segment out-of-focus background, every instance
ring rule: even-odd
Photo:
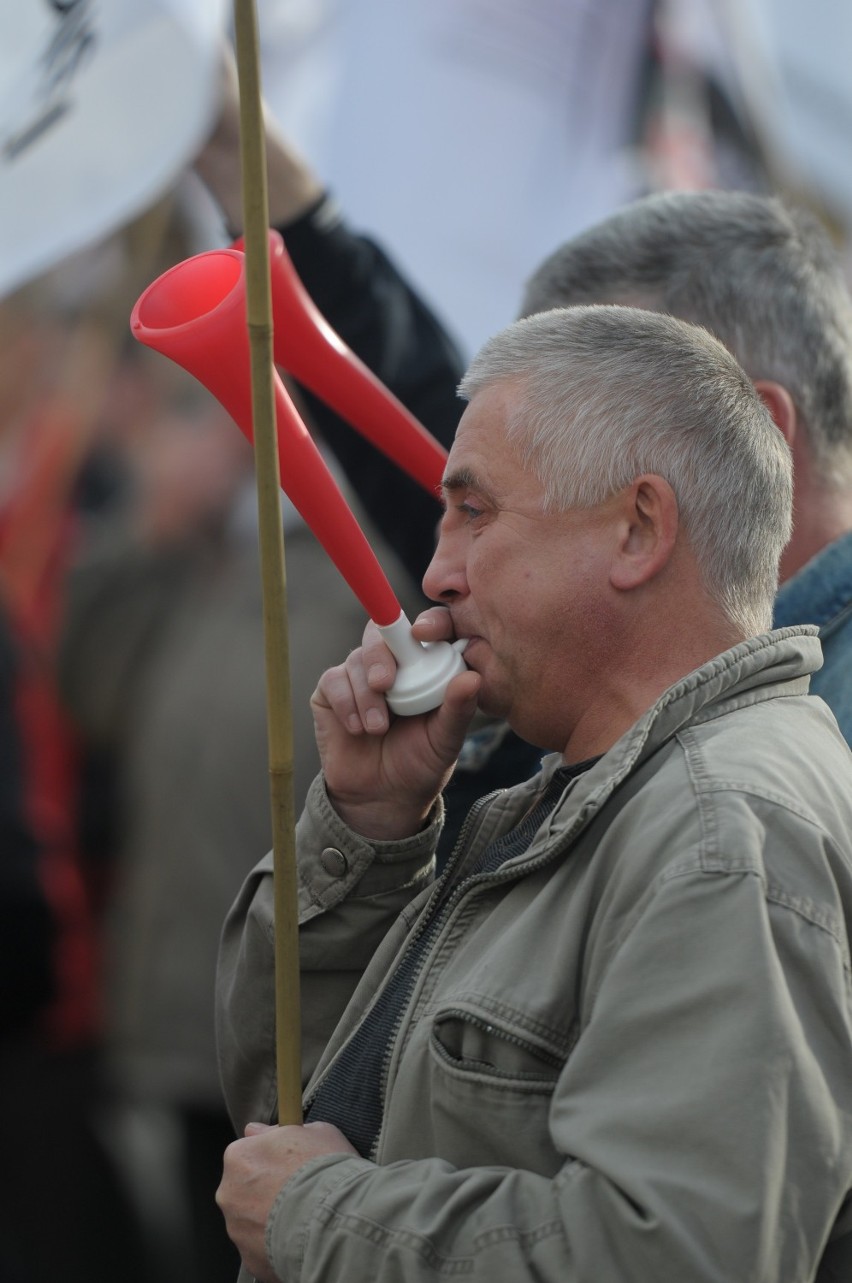
[[[127,319],[142,289],[176,262],[230,242],[222,216],[190,169],[218,114],[220,42],[231,34],[230,6],[207,0],[0,0],[0,572],[0,1279],[10,1282],[216,1283],[237,1273],[212,1197],[229,1133],[215,1067],[212,998],[217,931],[245,875],[270,845],[263,642],[252,450],[223,409],[194,378],[131,339]],[[515,316],[525,277],[560,242],[637,195],[670,188],[724,187],[777,192],[814,210],[852,264],[852,6],[837,0],[473,0],[258,0],[263,90],[276,120],[344,210],[347,220],[390,254],[457,343],[461,360]],[[291,506],[284,503],[298,806],[316,768],[307,701],[320,672],[359,642],[365,612]],[[420,568],[397,556],[407,532],[377,534],[368,502],[341,482],[402,602],[417,610]],[[300,405],[332,467],[335,453]]]

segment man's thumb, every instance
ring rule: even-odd
[[[459,754],[468,728],[476,710],[481,678],[479,674],[469,670],[453,678],[448,687],[442,704],[436,711],[430,729],[430,736],[433,746],[441,759],[452,762]]]

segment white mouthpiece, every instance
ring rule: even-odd
[[[397,662],[397,674],[393,685],[386,695],[387,702],[394,713],[405,717],[420,714],[440,706],[450,680],[465,670],[462,654],[468,639],[461,639],[453,643],[446,642],[422,643],[411,637],[411,625],[403,612],[399,618],[391,625],[379,626],[379,630]]]

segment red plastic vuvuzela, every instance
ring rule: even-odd
[[[409,623],[368,542],[276,373],[274,383],[280,483],[386,640],[398,663],[397,676],[387,698],[392,710],[409,716],[437,707],[451,678],[464,669],[463,642],[422,644],[411,639]],[[142,293],[131,312],[131,331],[137,340],[167,356],[195,377],[216,397],[250,441],[253,437],[251,366],[246,317],[245,256],[235,248],[197,254],[165,272]],[[322,383],[316,394],[332,404]],[[416,466],[427,472],[425,453]],[[348,371],[354,369],[348,357],[342,357]],[[397,453],[388,455],[405,467]],[[340,365],[331,380],[340,380]]]
[[[131,313],[131,331],[139,341],[167,356],[198,379],[222,404],[246,436],[252,441],[252,405],[250,359],[246,321],[244,254],[227,248],[200,254],[166,271],[142,293]],[[368,542],[294,406],[279,376],[275,374],[275,401],[281,485],[371,617],[379,624],[390,624],[400,616],[400,605]]]
[[[327,404],[437,499],[448,452],[417,420],[348,347],[321,314],[298,277],[279,233],[269,230],[270,287],[272,296],[274,361]]]

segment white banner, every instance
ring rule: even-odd
[[[791,175],[830,203],[852,236],[852,5],[846,0],[739,0],[727,0],[730,12],[736,11],[743,39],[739,48],[748,60],[742,69],[744,82],[756,88],[754,106],[759,123]]]
[[[160,197],[198,149],[210,125],[215,104],[219,43],[229,17],[224,0],[0,0],[0,297],[122,225]]]

